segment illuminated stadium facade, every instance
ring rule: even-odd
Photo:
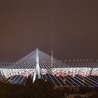
[[[51,56],[50,56],[43,52],[38,49],[36,49],[36,50],[32,52],[26,56],[22,58],[16,62],[7,66],[8,65],[3,66],[2,64],[0,67],[0,81],[5,81],[5,83],[11,82],[13,84],[25,84],[26,80],[28,76],[31,76],[32,82],[32,83],[37,79],[44,79],[46,81],[48,80],[53,83],[55,87],[98,87],[98,77],[97,79],[98,73],[98,60],[83,60],[68,60],[70,61],[65,60],[65,62],[60,61],[54,58],[53,57],[53,52]]]

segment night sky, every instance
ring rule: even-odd
[[[51,49],[55,50],[54,51],[54,57],[60,60],[71,59],[98,59],[98,0],[0,0],[0,61],[16,61],[31,52],[35,50],[37,46],[41,51],[42,51],[50,55]]]

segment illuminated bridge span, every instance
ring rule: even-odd
[[[43,52],[37,49],[36,50],[32,52],[26,56],[22,58],[16,62],[7,66],[0,66],[0,81],[5,81],[6,83],[11,82],[13,84],[25,84],[26,80],[28,76],[31,76],[32,82],[32,83],[37,79],[44,79],[46,81],[48,80],[53,83],[55,87],[89,87],[98,87],[98,60],[94,61],[95,60],[85,60],[79,59],[81,60],[68,60],[70,61],[65,60],[65,62],[60,61],[54,58],[52,57],[54,56],[50,56]]]

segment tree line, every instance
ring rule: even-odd
[[[41,79],[37,79],[33,84],[32,81],[30,78],[31,77],[29,77],[26,82],[25,85],[17,85],[15,84],[13,85],[10,83],[7,84],[3,82],[0,82],[0,98],[64,98],[64,95],[62,90],[58,89],[54,89],[53,85],[47,80],[47,81]]]

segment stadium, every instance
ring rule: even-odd
[[[51,56],[41,51],[38,48],[32,52],[19,60],[13,63],[5,64],[0,63],[0,81],[4,81],[5,83],[9,83],[9,82],[13,84],[21,84],[25,85],[26,81],[29,75],[30,77],[31,75],[32,83],[37,79],[42,79],[46,81],[49,80],[54,86],[55,87],[98,87],[98,60],[85,59],[75,60],[65,60],[64,62],[60,60],[55,59],[53,56],[53,51],[51,51]]]

